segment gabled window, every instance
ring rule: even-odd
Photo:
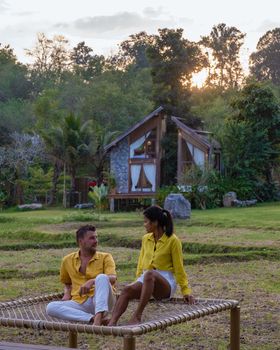
[[[140,158],[144,159],[155,158],[156,156],[156,128],[155,128],[148,132],[140,138],[133,142],[130,146],[130,158]]]

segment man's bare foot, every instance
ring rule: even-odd
[[[116,326],[116,322],[115,322],[111,319],[110,319],[107,326],[111,327],[112,326]]]
[[[107,317],[103,317],[102,320],[102,325],[104,326],[108,326],[110,321],[110,318],[106,316]]]
[[[140,324],[141,322],[141,317],[133,316],[132,316],[128,323],[128,325],[133,325]]]
[[[94,325],[96,326],[100,326],[102,325],[103,317],[103,312],[100,312],[98,313],[94,316],[91,318],[89,323]]]

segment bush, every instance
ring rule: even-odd
[[[180,190],[176,187],[178,186],[172,185],[174,186],[164,186],[159,189],[156,194],[156,198],[157,204],[161,206],[162,207],[164,206],[164,202],[166,197],[171,193],[180,193]]]

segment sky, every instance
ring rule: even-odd
[[[0,43],[4,45],[9,44],[13,49],[19,60],[24,63],[30,62],[30,58],[25,55],[25,49],[31,49],[35,46],[37,33],[42,31],[49,38],[59,34],[64,35],[69,41],[69,48],[73,48],[78,43],[83,41],[92,48],[94,53],[108,55],[117,51],[118,44],[130,35],[144,30],[149,34],[156,34],[158,28],[184,28],[184,38],[193,41],[198,41],[200,37],[210,34],[212,27],[220,23],[224,23],[228,26],[234,26],[246,34],[245,43],[242,50],[242,62],[245,69],[249,54],[255,50],[259,38],[269,30],[280,27],[280,0],[210,0],[143,0],[139,1],[129,0],[74,0],[0,0]]]

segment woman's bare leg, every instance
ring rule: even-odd
[[[123,290],[116,303],[113,309],[112,316],[111,320],[109,321],[108,326],[115,326],[117,323],[122,314],[126,311],[129,301],[133,299],[139,299],[141,294],[142,284],[141,282],[136,282],[126,286]]]
[[[149,300],[153,295],[156,299],[170,298],[171,288],[167,280],[154,270],[150,270],[145,272],[143,284],[139,303],[136,310],[130,320],[128,324],[136,324],[141,322],[142,315],[143,311]]]

